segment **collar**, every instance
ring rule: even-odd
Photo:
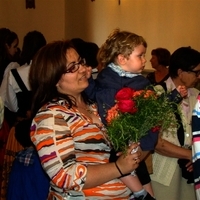
[[[131,78],[135,77],[139,75],[141,75],[141,73],[137,74],[136,74],[129,72],[123,70],[119,65],[115,65],[114,63],[111,63],[107,66],[109,67],[121,77],[126,77]]]

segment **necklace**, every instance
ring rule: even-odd
[[[85,110],[90,114],[94,113],[93,112],[89,107]]]
[[[83,107],[80,106],[76,107],[80,110],[84,110],[88,112],[90,114],[94,113],[93,112],[90,107],[91,106],[87,105]]]

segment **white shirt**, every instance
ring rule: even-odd
[[[16,93],[20,92],[22,91],[16,81],[11,71],[9,71],[7,81],[6,93],[4,101],[4,105],[11,111],[13,112],[17,112],[19,108],[18,109],[18,105]],[[25,64],[25,65],[22,66],[17,68],[17,71],[23,82],[29,91],[30,91],[29,79],[29,75],[30,65]]]
[[[4,72],[4,74],[2,82],[0,88],[0,95],[3,102],[4,104],[5,102],[6,94],[8,83],[8,77],[10,70],[21,66],[16,62],[11,62],[6,68]]]

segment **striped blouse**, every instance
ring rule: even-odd
[[[83,200],[81,199],[95,200],[106,199],[119,200],[128,199],[130,191],[118,178],[96,187],[84,190],[83,187],[85,183],[87,171],[87,165],[91,165],[108,163],[111,149],[110,144],[107,138],[103,124],[98,125],[91,122],[85,115],[81,113],[74,107],[69,109],[65,100],[61,99],[54,102],[50,102],[40,109],[33,120],[31,128],[31,139],[36,147],[43,167],[51,179],[51,185],[48,199],[60,200],[63,199],[76,199]],[[89,107],[96,115],[97,113],[96,106],[94,104]]]
[[[194,179],[196,192],[197,200],[200,200],[200,93],[198,96],[196,105],[193,112],[192,120],[192,124],[193,140],[192,153],[193,151],[193,159]]]

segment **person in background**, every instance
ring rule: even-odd
[[[196,104],[193,111],[192,118],[192,143],[192,151],[193,159],[192,157],[193,162],[194,180],[195,185],[196,195],[197,200],[200,200],[200,93],[197,98]]]
[[[146,78],[154,85],[161,84],[166,80],[167,80],[169,76],[168,71],[169,62],[171,53],[167,49],[163,48],[156,48],[151,51],[151,56],[152,56],[150,60],[152,67],[155,71],[148,74],[147,74]]]
[[[4,102],[5,106],[5,115],[6,121],[8,121],[11,128],[8,135],[5,146],[5,154],[3,157],[3,170],[2,174],[3,178],[2,185],[0,192],[2,198],[6,196],[8,177],[16,152],[21,151],[22,147],[17,141],[15,137],[15,125],[25,119],[30,117],[31,96],[32,96],[30,89],[29,82],[29,72],[32,59],[38,50],[46,44],[45,38],[41,32],[37,31],[28,32],[24,38],[22,50],[21,55],[21,61],[20,63],[22,66],[13,69],[8,72],[7,77],[5,75],[2,85],[6,79],[6,88],[1,87],[0,94],[2,94],[2,98]]]
[[[161,133],[153,155],[153,173],[151,176],[153,189],[155,193],[156,198],[164,200],[175,200],[179,199],[184,200],[189,200],[187,199],[195,200],[195,196],[194,187],[193,183],[194,181],[192,170],[192,153],[191,149],[192,141],[192,131],[191,127],[192,113],[199,91],[193,86],[199,81],[200,77],[200,53],[196,50],[189,47],[181,47],[176,50],[170,57],[169,74],[169,78],[165,82],[165,90],[169,92],[175,88],[179,85],[185,86],[187,89],[187,93],[179,105],[177,105],[180,111],[180,114],[176,114],[175,120],[178,120],[179,124],[179,128],[172,127],[167,131]],[[162,195],[167,194],[169,195]]]
[[[131,153],[131,151],[139,145],[137,144],[131,144],[127,150],[127,154],[121,155],[115,162],[109,163],[111,147],[107,136],[105,127],[102,123],[98,114],[96,105],[89,101],[84,94],[84,89],[89,86],[87,75],[88,71],[85,59],[80,57],[72,45],[69,41],[56,41],[48,44],[39,51],[34,58],[31,67],[29,76],[31,89],[33,94],[33,102],[31,112],[33,119],[31,129],[31,139],[37,149],[43,168],[51,179],[50,184],[51,185],[48,197],[49,200],[61,199],[92,199],[129,199],[131,191],[117,178],[122,175],[131,172],[138,167],[141,152]]]
[[[30,100],[31,96],[29,83],[28,78],[31,63],[32,59],[38,50],[45,45],[46,45],[46,40],[44,36],[41,32],[37,31],[30,31],[24,37],[22,49],[20,57],[21,57],[19,63],[15,62],[11,63],[8,67],[11,66],[10,71],[6,74],[4,76],[1,87],[0,88],[0,94],[4,103],[5,107],[5,117],[9,123],[11,128],[15,123],[18,117],[21,117],[26,118],[27,116],[27,111],[30,110]]]
[[[73,38],[71,40],[74,46],[78,53],[81,57],[86,59],[86,64],[92,68],[92,75],[93,79],[96,79],[98,72],[98,65],[97,56],[99,48],[97,44],[93,42],[87,42],[83,40],[80,38]]]
[[[8,184],[7,195],[7,200],[15,200],[13,199],[20,200],[43,200],[47,199],[49,189],[50,185],[50,180],[49,178],[43,169],[41,165],[39,157],[35,148],[30,138],[30,128],[32,120],[27,119],[16,125],[15,132],[15,136],[17,141],[22,145],[24,149],[18,152],[17,153],[10,172]]]
[[[4,72],[9,63],[13,61],[18,61],[18,56],[17,59],[15,54],[18,52],[18,45],[19,41],[18,37],[16,33],[6,28],[0,28],[0,86],[4,75]]]
[[[16,55],[18,50],[18,42],[19,42],[17,34],[11,31],[7,28],[0,28],[0,85],[1,85],[4,74],[4,72],[8,64],[18,58]],[[3,159],[4,157],[6,144],[10,129],[10,128],[9,124],[5,118],[5,107],[4,109],[4,113],[2,126],[0,130],[0,188],[2,188],[2,183],[3,179],[2,175],[3,167]],[[4,104],[4,102],[3,97],[0,93],[0,97],[1,95],[3,106]]]

